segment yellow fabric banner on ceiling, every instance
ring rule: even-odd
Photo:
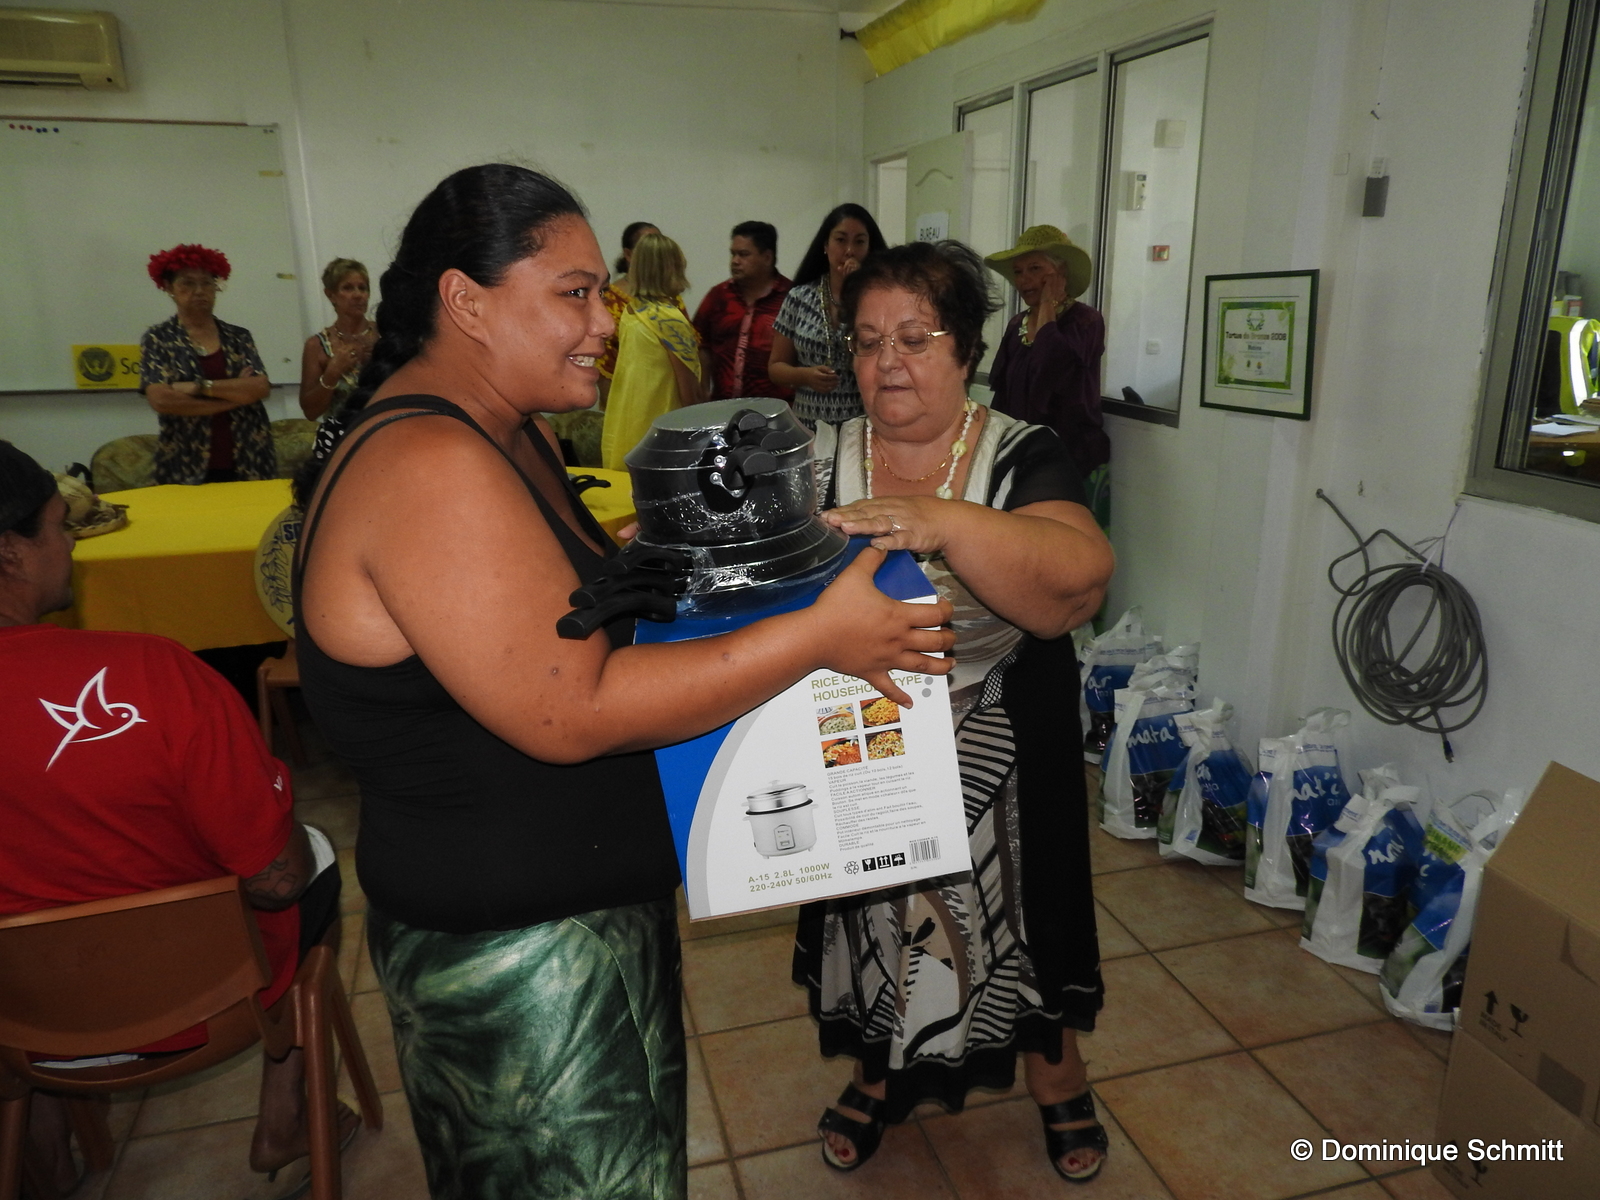
[[[882,75],[938,48],[952,44],[1002,21],[1020,21],[1030,17],[1042,7],[1044,0],[906,0],[859,30],[856,36],[878,74]]]

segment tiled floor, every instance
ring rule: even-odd
[[[1351,1200],[1436,1200],[1448,1194],[1423,1171],[1374,1177],[1357,1165],[1294,1162],[1288,1148],[1294,1139],[1430,1139],[1450,1039],[1390,1019],[1380,1007],[1374,976],[1326,965],[1296,947],[1295,916],[1251,905],[1242,898],[1240,872],[1161,862],[1153,842],[1121,842],[1095,830],[1094,855],[1107,1002],[1098,1030],[1081,1041],[1112,1146],[1108,1165],[1085,1197],[1106,1200],[1269,1200],[1326,1195]],[[821,1059],[803,993],[788,981],[793,912],[788,911],[682,926],[690,1073],[690,1195],[703,1200],[779,1200],[859,1196],[1006,1200],[1069,1193],[1045,1163],[1037,1114],[1020,1083],[1007,1094],[974,1094],[965,1114],[947,1115],[928,1106],[910,1123],[890,1130],[877,1157],[855,1174],[839,1175],[822,1164],[813,1131],[817,1116],[846,1080],[848,1063]],[[89,1200],[228,1200],[265,1195],[244,1162],[255,1109],[259,1059],[249,1054],[202,1081],[125,1099],[113,1112],[119,1152],[115,1169],[80,1193]],[[345,1156],[345,1195],[353,1200],[419,1200],[427,1195],[394,1059],[386,1015],[362,943],[364,903],[350,870],[358,804],[349,778],[322,754],[308,729],[312,766],[295,772],[300,815],[328,830],[340,849],[346,884],[342,970],[386,1108],[382,1133],[362,1132]]]

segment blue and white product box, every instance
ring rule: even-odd
[[[692,919],[704,919],[881,889],[971,870],[971,864],[946,677],[893,672],[892,678],[915,702],[905,709],[861,679],[824,670],[814,673],[735,721],[698,738],[655,751]],[[638,643],[686,640],[731,631],[766,617],[807,607],[861,546],[856,538],[821,579],[760,604],[760,589],[750,589],[736,608],[725,601],[698,613],[691,604],[672,624],[638,624]],[[907,601],[933,603],[938,597],[909,553],[893,552],[874,577],[884,594]]]

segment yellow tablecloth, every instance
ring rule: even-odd
[[[74,551],[74,607],[49,619],[65,627],[143,632],[167,636],[194,650],[283,640],[283,634],[270,619],[257,596],[254,575],[255,550],[266,527],[290,502],[289,481],[274,480],[188,486],[166,485],[106,494],[107,501],[128,505],[129,525],[120,531],[78,542]],[[582,494],[586,505],[612,537],[635,518],[628,473],[586,467],[571,472],[609,480],[611,488],[590,488]]]
[[[165,485],[105,494],[105,500],[128,505],[129,525],[122,530],[79,542],[74,550],[74,606],[54,619],[68,628],[145,632],[169,637],[194,650],[278,641],[284,638],[258,599],[253,578],[256,545],[269,522],[290,503],[290,484],[285,479],[190,486]]]

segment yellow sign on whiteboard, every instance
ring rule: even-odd
[[[140,347],[136,345],[102,344],[72,345],[73,370],[76,386],[83,389],[137,389],[140,381]]]

